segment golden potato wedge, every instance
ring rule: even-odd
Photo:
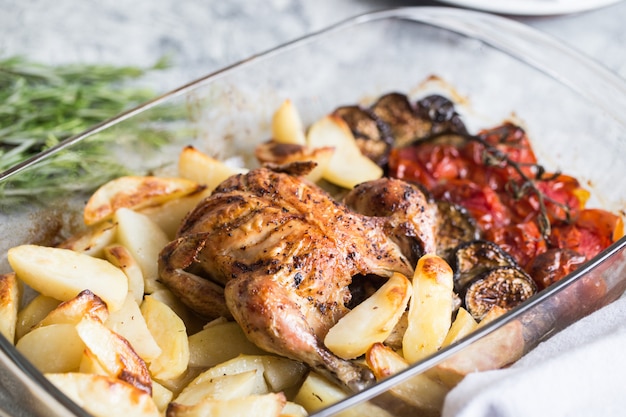
[[[116,244],[107,246],[103,250],[103,254],[105,259],[118,268],[123,271],[128,279],[128,285],[129,291],[133,296],[138,305],[142,303],[144,292],[144,278],[141,268],[132,256],[129,250],[122,245]]]
[[[277,110],[273,113],[271,128],[273,141],[274,140],[279,143],[289,144],[304,145],[306,144],[306,139],[305,130],[299,112],[291,100],[286,99]]]
[[[168,404],[172,401],[173,397],[172,391],[155,381],[152,382],[153,392],[152,397],[156,405],[160,412],[164,415],[167,409]]]
[[[185,387],[176,398],[175,403],[183,405],[194,405],[206,398],[210,398],[222,400],[226,400],[243,397],[255,394],[255,388],[257,384],[259,370],[254,369],[253,370],[232,374],[223,375],[203,380],[197,383],[192,383]]]
[[[192,311],[176,296],[167,288],[161,288],[151,293],[150,296],[159,301],[165,304],[169,307],[183,320],[188,334],[194,334],[201,330],[206,321]]]
[[[116,233],[116,224],[109,220],[99,223],[88,228],[84,231],[69,238],[57,246],[58,247],[71,250],[95,257],[102,257],[102,250],[107,246],[113,243]]]
[[[280,356],[268,355],[261,355],[260,357],[263,362],[264,374],[265,379],[268,384],[271,391],[275,392],[284,391],[299,384],[303,380],[309,368],[301,362]]]
[[[85,346],[78,334],[75,325],[71,324],[53,324],[35,329],[21,337],[16,344],[16,349],[26,357],[36,368],[42,372],[66,372],[77,371],[80,366],[83,351]]]
[[[307,417],[308,413],[305,408],[300,405],[296,403],[291,401],[287,401],[281,412],[280,417]]]
[[[124,208],[136,210],[141,208],[164,203],[163,202],[201,191],[204,187],[193,181],[182,178],[165,178],[150,176],[125,176],[111,180],[103,185],[91,195],[84,209],[84,221],[86,225],[91,225],[111,218],[119,208]]]
[[[46,376],[49,381],[76,403],[95,417],[109,417],[113,416],[136,417],[160,417],[159,411],[151,396],[147,393],[127,383],[108,376],[78,373],[47,373]]]
[[[118,224],[117,237],[119,243],[128,249],[132,257],[140,265],[144,280],[144,292],[149,294],[164,286],[157,282],[158,278],[158,257],[159,253],[169,242],[168,238],[162,230],[145,215],[126,208],[121,208],[115,212],[114,221]]]
[[[14,343],[16,331],[18,311],[21,298],[21,287],[15,273],[9,273],[5,274],[0,274],[0,332],[9,342]]]
[[[223,375],[232,375],[250,371],[255,371],[254,386],[251,394],[266,394],[270,391],[265,378],[264,360],[261,356],[253,355],[240,355],[237,357],[217,365],[206,370],[199,374],[188,386],[196,385]]]
[[[517,320],[509,323],[499,329],[475,342],[466,348],[441,362],[429,371],[429,375],[437,378],[446,386],[453,387],[459,383],[468,373],[499,369],[508,365],[520,359],[524,353],[525,345],[523,331],[525,326]],[[496,306],[491,309],[476,328],[480,328],[506,312],[506,310]]]
[[[151,383],[151,378],[145,362],[134,350],[128,341],[118,334],[109,329],[99,321],[87,317],[75,326],[77,332],[80,338],[88,349],[93,353],[104,370],[111,376],[126,382],[151,395],[152,390]],[[51,326],[41,328],[44,329]]]
[[[382,169],[374,162],[362,154],[349,127],[343,119],[337,116],[329,115],[315,122],[309,129],[307,136],[307,145],[312,148],[334,147],[335,151],[323,173],[323,178],[332,183],[345,188],[350,189],[359,183],[380,178],[383,173]]]
[[[340,387],[332,383],[315,372],[310,372],[300,388],[293,401],[305,408],[307,412],[312,413],[321,409],[329,406],[346,398],[349,394]],[[384,410],[370,403],[361,403],[336,415],[343,417],[359,417],[363,416],[374,417],[392,417],[392,415]]]
[[[419,374],[402,383],[390,388],[390,393],[401,401],[416,409],[416,414],[422,415],[433,414],[440,412],[448,389],[439,383],[424,374]],[[395,374],[407,368],[409,365],[407,361],[391,349],[377,342],[367,353],[366,360],[368,365],[378,380],[380,380]]]
[[[137,354],[146,362],[150,362],[159,357],[162,351],[150,331],[138,305],[133,295],[129,293],[121,309],[115,312],[111,313],[105,323],[105,326],[126,339],[130,343]]]
[[[478,325],[476,321],[468,311],[462,307],[460,307],[457,312],[456,317],[449,330],[442,344],[442,347],[447,346],[463,338],[475,330]]]
[[[40,327],[55,324],[77,324],[85,317],[89,317],[104,323],[109,316],[109,311],[104,301],[99,297],[89,290],[83,290],[75,297],[60,304],[46,315],[35,327]]]
[[[209,398],[191,406],[174,403],[170,403],[165,416],[169,417],[221,417],[244,416],[267,417],[278,417],[286,402],[285,394],[279,393],[270,393],[263,395],[255,395],[239,398],[227,400],[218,400]]]
[[[236,357],[242,354],[254,355],[266,353],[248,340],[240,326],[235,322],[226,322],[210,326],[188,337],[190,354],[189,366],[196,367],[211,367]]]
[[[21,280],[40,293],[64,301],[70,300],[82,291],[88,289],[101,298],[107,305],[110,311],[114,311],[120,308],[124,301],[128,290],[128,281],[124,273],[107,261],[66,249],[32,245],[21,245],[8,250],[8,260],[12,268]]]
[[[98,359],[92,351],[88,349],[84,349],[78,371],[82,373],[92,374],[103,375],[109,376],[109,372],[101,365]]]
[[[412,293],[411,283],[405,276],[399,273],[394,273],[377,291],[341,318],[328,332],[323,343],[336,355],[345,359],[353,359],[362,355],[375,343],[382,342],[390,335],[406,308]]]
[[[205,185],[207,190],[213,190],[223,181],[233,175],[247,172],[246,169],[231,167],[220,161],[200,151],[192,146],[186,146],[179,155],[178,166],[178,175],[183,178]]]
[[[156,358],[151,361],[149,366],[150,372],[155,379],[162,380],[172,379],[181,375],[186,371],[189,361],[189,345],[185,326],[182,320],[170,307],[149,295],[145,297],[140,309],[143,317],[150,332],[161,349],[161,354]]]
[[[18,311],[15,339],[18,340],[25,334],[32,330],[48,313],[56,308],[60,303],[62,302],[54,298],[40,294],[37,294],[28,304]]]
[[[410,302],[408,316],[408,324],[403,339],[403,356],[409,363],[413,363],[437,351],[441,346],[451,326],[453,302],[453,272],[449,265],[441,258],[436,255],[428,254],[418,260],[413,279],[413,295]]]
[[[152,206],[140,209],[138,212],[145,215],[161,229],[168,237],[168,239],[173,240],[178,229],[184,217],[194,208],[198,205],[201,200],[205,198],[210,194],[210,190],[206,189],[204,191],[172,200],[156,206]]]
[[[204,371],[207,369],[205,368],[196,368],[188,367],[186,371],[183,374],[176,378],[165,380],[160,380],[156,381],[167,389],[172,392],[173,396],[176,397],[184,389],[196,378]]]

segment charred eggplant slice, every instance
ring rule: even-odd
[[[467,130],[460,116],[455,110],[454,103],[444,96],[438,95],[429,95],[416,102],[416,111],[421,118],[431,121],[430,135],[436,135],[444,133],[454,133],[467,134]]]
[[[480,321],[494,305],[507,309],[512,309],[538,292],[537,287],[532,278],[519,267],[511,266],[505,266],[487,270],[475,277],[464,289],[462,295],[462,299],[466,309],[476,320]]]
[[[349,126],[362,153],[380,166],[385,166],[388,161],[389,154],[393,144],[393,137],[389,125],[384,122],[369,109],[354,104],[354,106],[343,106],[336,109],[333,114],[342,118]]]
[[[371,111],[379,118],[389,126],[394,140],[394,147],[402,147],[410,144],[415,141],[428,137],[431,131],[432,123],[429,119],[419,117],[414,106],[406,95],[399,93],[390,93],[380,97],[371,107]]]
[[[460,244],[455,248],[450,259],[451,266],[454,271],[454,281],[455,289],[458,293],[463,290],[469,282],[473,280],[478,275],[484,272],[498,267],[509,266],[518,267],[516,261],[498,245],[493,242],[485,240],[474,240]]]
[[[445,200],[436,201],[438,211],[437,236],[437,254],[445,259],[449,259],[452,252],[460,245],[465,242],[474,241],[480,239],[481,232],[473,218],[466,209],[461,206]]]

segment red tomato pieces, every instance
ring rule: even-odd
[[[560,253],[540,260],[539,264],[545,269],[546,259],[566,263],[556,267],[561,273],[550,275],[549,282],[578,266],[582,255],[586,261],[596,255],[624,234],[621,217],[601,209],[584,209],[590,193],[573,177],[562,174],[542,174],[541,179],[537,179],[540,168],[527,136],[523,129],[509,122],[498,127],[480,132],[476,140],[442,137],[435,140],[425,140],[408,147],[392,150],[389,160],[389,176],[425,184],[436,199],[444,199],[464,207],[474,218],[486,238],[498,244],[530,273],[535,258],[553,248],[563,251],[572,262],[567,263]],[[550,234],[546,240],[544,231],[540,230],[538,218],[543,212],[550,223]],[[537,192],[542,194],[545,208],[542,212]],[[537,282],[541,287],[548,282]]]

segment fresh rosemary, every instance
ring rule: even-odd
[[[157,95],[152,89],[140,86],[139,80],[149,72],[165,69],[168,65],[166,59],[159,60],[153,67],[145,69],[125,66],[73,64],[69,65],[52,66],[31,62],[21,57],[0,59],[0,172],[89,128]],[[88,190],[110,178],[125,174],[126,170],[107,149],[113,142],[110,134],[106,131],[99,134],[96,139],[82,144],[79,149],[61,152],[48,159],[35,175],[21,174],[0,185],[0,199],[3,205],[17,204],[27,198],[43,196],[65,190]],[[168,133],[147,123],[129,127],[136,139],[147,146],[158,147],[168,140]],[[160,121],[179,117],[180,109],[163,108]]]

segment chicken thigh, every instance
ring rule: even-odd
[[[401,181],[389,180],[393,186],[389,188],[404,205],[397,204],[405,210],[410,206],[411,220],[398,221],[402,215],[393,213],[390,195],[385,210],[374,210],[371,216],[360,214],[334,199],[320,188],[299,177],[265,168],[260,168],[228,179],[188,214],[180,227],[176,239],[167,245],[160,254],[159,269],[161,280],[194,311],[208,318],[222,316],[235,318],[250,340],[265,350],[303,361],[313,368],[355,391],[361,390],[374,382],[371,373],[364,368],[334,355],[321,342],[328,331],[349,310],[346,306],[351,296],[348,286],[356,275],[373,275],[388,277],[394,272],[411,275],[418,256],[413,250],[431,249],[434,236],[434,208],[416,188],[409,194]],[[353,200],[363,202],[369,192],[365,186]],[[415,239],[418,243],[405,245],[407,239]]]

